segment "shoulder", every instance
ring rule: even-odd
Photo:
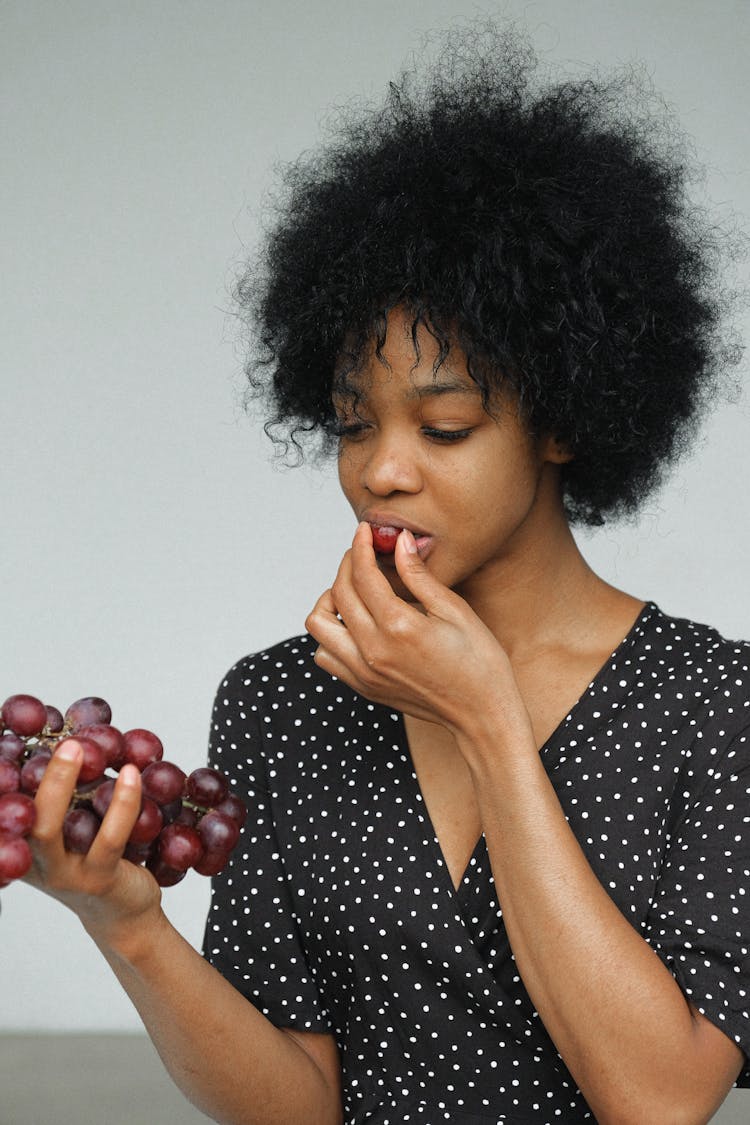
[[[715,627],[686,618],[669,615],[654,603],[648,603],[645,616],[648,626],[648,633],[659,638],[664,651],[691,656],[702,654],[750,663],[750,641],[730,639],[726,637]]]
[[[644,695],[644,706],[661,714],[665,734],[690,733],[691,752],[717,758],[735,743],[750,749],[750,642],[725,638],[714,626],[668,615],[652,604],[635,639],[631,654],[632,662],[639,666],[641,685],[647,689]]]
[[[302,725],[309,731],[319,726],[343,730],[354,719],[361,718],[362,710],[373,711],[382,709],[361,697],[345,684],[317,666],[314,659],[317,643],[309,634],[303,634],[282,641],[268,648],[245,656],[230,668],[218,688],[214,706],[214,724],[222,715],[232,717],[240,727],[250,723],[263,726],[269,738],[290,734]]]
[[[234,664],[222,681],[216,694],[211,726],[211,756],[214,761],[224,760],[228,772],[251,775],[256,785],[275,793],[310,793],[329,788],[333,776],[340,781],[367,758],[393,753],[393,747],[400,747],[401,732],[400,715],[361,696],[314,663],[317,642],[308,635],[300,635],[248,655]]]
[[[217,693],[217,699],[223,695],[227,698],[227,702],[257,704],[262,699],[292,693],[304,693],[311,691],[318,693],[333,691],[337,681],[327,673],[318,668],[314,660],[317,643],[309,634],[302,634],[281,641],[268,648],[244,656],[230,668],[220,683]]]
[[[738,696],[750,694],[750,642],[725,638],[716,628],[685,618],[670,616],[652,602],[642,617],[640,626],[636,631],[634,649],[640,663],[647,665],[660,679],[685,686],[691,684],[695,689],[716,687],[737,690],[731,693]]]
[[[330,711],[338,697],[349,689],[318,668],[314,661],[316,641],[306,634],[284,640],[266,649],[246,655],[232,665],[221,681],[216,692],[211,720],[209,758],[212,763],[240,781],[246,778],[248,791],[267,788],[267,772],[280,761],[310,754],[309,741],[316,740],[322,716]]]

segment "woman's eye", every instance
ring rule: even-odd
[[[366,422],[357,422],[345,423],[341,421],[336,421],[334,429],[334,433],[337,438],[341,440],[347,439],[354,440],[362,435],[367,428]]]
[[[472,432],[472,427],[462,429],[452,430],[445,430],[429,427],[423,427],[422,432],[431,440],[439,442],[448,443],[462,440],[468,437]]]
[[[431,441],[445,444],[462,440],[466,438],[472,433],[473,427],[452,430],[442,429],[434,427],[422,426],[421,433]],[[357,421],[349,422],[337,421],[334,428],[334,435],[341,441],[354,441],[362,439],[371,428],[370,424],[364,421]]]

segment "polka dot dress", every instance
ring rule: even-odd
[[[346,1125],[541,1123],[593,1121],[593,1116],[543,1027],[519,977],[505,931],[484,840],[480,841],[455,892],[413,771],[402,716],[364,699],[314,666],[314,640],[300,636],[242,661],[229,674],[216,696],[211,761],[230,776],[251,812],[231,864],[215,879],[203,950],[209,960],[277,1025],[334,1033],[342,1053]],[[564,810],[595,872],[619,908],[662,958],[694,1005],[747,1052],[750,1041],[750,801],[750,645],[729,643],[707,627],[668,617],[649,603],[631,631],[540,752]]]

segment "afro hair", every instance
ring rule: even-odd
[[[531,430],[555,436],[573,456],[561,469],[566,510],[572,521],[599,525],[607,518],[632,513],[659,481],[663,470],[685,446],[722,370],[739,355],[722,337],[724,297],[717,265],[726,233],[688,200],[689,150],[648,83],[633,75],[537,82],[534,54],[518,32],[485,28],[451,37],[426,73],[417,65],[390,85],[382,106],[350,108],[337,120],[337,132],[320,150],[287,167],[263,248],[238,282],[237,298],[257,342],[247,367],[252,393],[263,395],[271,415],[266,430],[288,450],[317,435],[326,451],[337,444],[332,392],[381,341],[388,309],[401,306],[432,332],[445,355],[457,343],[489,409],[494,391],[511,387]]]

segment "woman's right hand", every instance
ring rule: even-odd
[[[161,890],[149,870],[121,858],[141,806],[141,785],[139,769],[132,765],[123,766],[116,783],[113,798],[87,855],[67,852],[63,840],[63,821],[72,799],[82,759],[82,750],[73,739],[67,739],[50,760],[36,795],[37,821],[29,838],[34,862],[24,879],[61,902],[78,915],[84,926],[97,943],[115,947],[160,914]]]

